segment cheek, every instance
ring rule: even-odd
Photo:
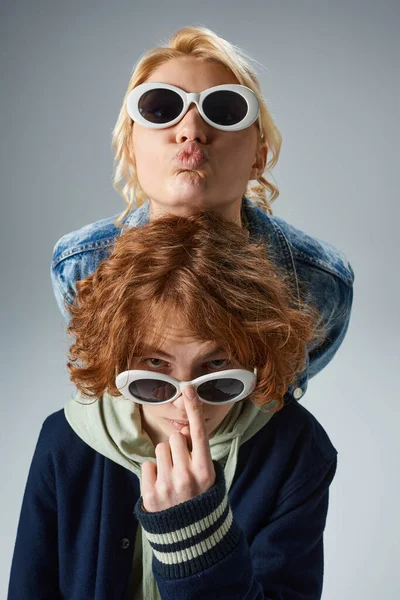
[[[152,422],[159,420],[164,416],[162,410],[163,408],[165,412],[165,407],[159,406],[160,407],[155,406],[151,406],[141,405],[141,412],[144,416],[147,421]]]
[[[153,173],[162,162],[158,160],[162,146],[162,142],[159,138],[159,135],[154,137],[154,133],[160,133],[152,131],[138,125],[137,131],[133,133],[132,146],[132,150],[135,161],[137,174],[143,173],[145,176],[147,172]]]
[[[214,424],[213,425],[221,423],[222,421],[225,417],[230,411],[232,409],[233,405],[223,405],[225,406],[219,408],[215,410],[214,414],[211,415],[211,419],[210,423]]]
[[[221,146],[220,151],[215,154],[218,156],[217,164],[220,166],[221,170],[234,172],[236,178],[240,172],[246,174],[250,170],[254,160],[256,150],[255,149],[255,144],[252,140],[252,136],[247,135],[235,137],[231,136],[225,141],[223,149]]]

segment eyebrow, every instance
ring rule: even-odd
[[[174,359],[175,357],[160,349],[159,349],[152,347],[145,347],[142,352],[142,355],[151,353],[155,353],[165,357],[166,358],[170,359]],[[204,360],[218,353],[224,352],[225,353],[224,349],[220,347],[218,347],[202,356],[196,357],[195,361],[196,360]]]

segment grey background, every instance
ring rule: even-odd
[[[73,391],[65,365],[66,333],[51,290],[49,271],[53,246],[62,234],[123,210],[123,201],[112,189],[111,135],[133,65],[142,53],[187,24],[206,25],[248,52],[263,65],[258,70],[262,88],[284,140],[281,158],[274,175],[282,194],[274,206],[275,213],[309,233],[338,246],[347,254],[356,273],[353,316],[346,340],[332,363],[310,383],[303,404],[317,416],[339,452],[338,472],[333,483],[325,539],[326,564],[323,600],[393,598],[398,596],[399,519],[398,514],[398,438],[399,417],[397,387],[399,365],[398,268],[399,79],[399,3],[392,1],[265,1],[191,3],[175,1],[49,2],[1,3],[0,27],[1,93],[1,362],[1,501],[0,596],[5,598],[18,518],[29,466],[42,422],[47,415],[63,407]]]

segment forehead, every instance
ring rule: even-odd
[[[204,59],[187,57],[171,59],[155,69],[146,81],[153,82],[167,83],[179,87],[187,92],[200,92],[207,88],[219,85],[233,83],[238,83],[236,77],[222,65],[213,63]]]
[[[219,344],[215,341],[209,340],[200,340],[192,335],[179,319],[170,317],[164,323],[161,341],[157,339],[156,330],[149,329],[148,335],[143,339],[143,345],[149,347],[156,348],[173,356],[188,359],[196,356],[205,354],[218,348]]]

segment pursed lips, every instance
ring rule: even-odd
[[[206,156],[197,143],[191,142],[187,144],[176,154],[175,159],[182,165],[190,169],[194,169],[197,168],[206,162],[207,159]]]

